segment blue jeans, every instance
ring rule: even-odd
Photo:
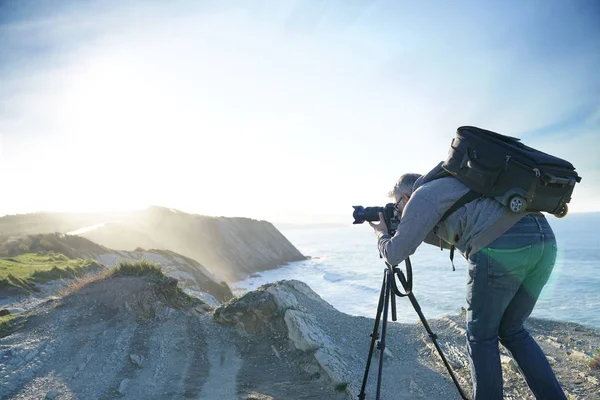
[[[503,400],[503,381],[498,342],[508,349],[524,374],[526,381],[538,400],[567,399],[541,349],[522,324],[531,314],[542,289],[548,280],[554,266],[557,248],[555,236],[545,217],[540,214],[531,214],[526,216],[491,244],[475,254],[469,256],[467,284],[467,344],[473,384],[473,400]]]

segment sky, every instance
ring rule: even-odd
[[[308,1],[59,1],[52,2],[8,0],[0,2],[0,176],[1,182],[0,215],[41,211],[121,211],[158,205],[205,215],[239,216],[290,223],[351,222],[352,205],[383,206],[397,178],[405,172],[425,173],[445,157],[458,126],[472,125],[521,138],[525,144],[573,162],[583,181],[576,186],[569,212],[600,211],[600,23],[600,5],[596,0],[566,1]]]

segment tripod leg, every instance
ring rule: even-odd
[[[386,275],[385,296],[383,312],[382,327],[381,339],[378,344],[378,348],[380,352],[379,366],[378,375],[376,396],[376,400],[380,400],[380,392],[381,386],[383,365],[384,357],[384,353],[386,345],[386,331],[387,325],[388,307],[390,298],[391,286],[390,279],[394,279],[389,270],[386,270]]]
[[[391,311],[392,321],[397,321],[396,302],[396,297],[394,292],[393,291],[390,293],[391,299]]]
[[[437,335],[433,333],[426,320],[417,301],[412,292],[407,296],[411,302],[421,321],[432,341],[442,360],[448,371],[460,394],[463,399],[468,399],[462,388],[459,383],[455,375],[444,354],[439,346],[437,342]]]
[[[388,273],[386,272],[384,275],[382,286],[381,288],[377,311],[374,323],[374,327],[373,331],[371,335],[371,342],[367,361],[360,394],[358,395],[359,400],[365,400],[365,392],[367,380],[374,349],[375,344],[379,337],[379,324],[384,304],[385,295],[386,291],[386,287],[389,287]]]

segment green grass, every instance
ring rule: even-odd
[[[9,332],[13,325],[14,320],[16,316],[12,314],[9,314],[4,316],[0,316],[0,337],[3,337]]]
[[[341,382],[343,383],[339,383],[335,386],[335,390],[341,392],[347,391],[346,390],[347,388],[349,383],[345,382]]]
[[[128,262],[122,261],[117,264],[110,272],[109,276],[113,277],[132,276],[137,276],[139,277],[144,276],[157,279],[161,279],[164,275],[159,265],[145,260],[134,262]]]
[[[47,253],[28,253],[13,257],[6,257],[0,258],[0,291],[4,289],[11,290],[17,293],[26,293],[35,290],[35,283],[42,283],[57,279],[68,278],[81,274],[95,268],[101,268],[94,260],[75,259],[71,259],[61,254],[49,252]]]
[[[108,272],[106,277],[144,277],[156,282],[161,281],[165,276],[162,271],[159,264],[153,263],[143,259],[139,261],[133,262],[120,261],[114,268]],[[186,294],[181,287],[177,286],[177,281],[173,280],[174,286],[165,286],[160,290],[166,302],[175,308],[190,307],[204,303],[202,301]]]

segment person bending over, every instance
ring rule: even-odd
[[[453,204],[470,190],[455,177],[446,177],[423,183],[422,175],[410,173],[402,175],[389,195],[394,199],[396,209],[401,216],[396,233],[391,238],[381,212],[379,224],[369,222],[377,234],[379,252],[389,265],[398,265],[411,255],[422,242],[449,248],[452,244],[467,259],[468,269],[466,286],[467,314],[467,348],[473,387],[473,400],[503,400],[503,382],[498,342],[508,349],[524,374],[527,383],[538,400],[567,399],[542,350],[524,327],[524,323],[531,313],[541,292],[553,269],[557,251],[555,236],[545,217],[540,213],[514,214],[493,198],[479,198],[464,205],[440,221]]]

